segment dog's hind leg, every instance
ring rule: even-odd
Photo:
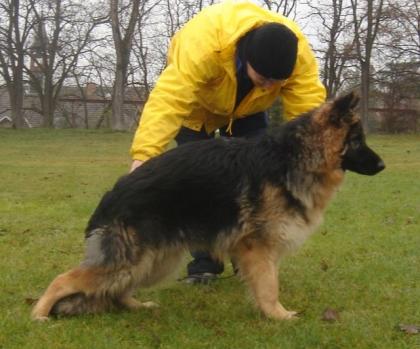
[[[264,245],[261,241],[254,240],[247,238],[239,243],[234,253],[234,257],[238,264],[240,275],[248,285],[252,293],[256,303],[259,308],[267,317],[275,319],[290,319],[295,318],[296,312],[286,310],[278,300],[279,293],[278,288],[278,276],[276,258],[272,253],[272,249]]]
[[[134,282],[134,287],[119,295],[118,300],[119,304],[131,310],[135,310],[147,308],[155,308],[159,306],[157,303],[151,301],[141,302],[135,299],[132,295],[133,292],[137,287],[144,288],[150,287],[157,284],[163,280],[169,277],[176,272],[180,265],[182,258],[185,254],[185,248],[181,245],[174,245],[160,248],[161,249],[149,249],[144,251],[141,259],[138,264],[134,266],[131,272],[136,282]]]
[[[32,312],[32,319],[42,321],[47,320],[51,310],[56,303],[62,299],[71,295],[79,293],[88,294],[94,293],[97,289],[101,281],[102,277],[103,271],[96,268],[77,267],[69,271],[58,276],[54,279],[40,299],[39,299]]]

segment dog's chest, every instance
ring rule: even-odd
[[[305,241],[317,228],[322,222],[322,213],[314,213],[307,221],[302,218],[291,217],[287,219],[284,218],[276,222],[274,229],[274,233],[279,244],[282,250],[287,250],[292,251],[300,247]]]

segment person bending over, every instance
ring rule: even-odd
[[[230,137],[259,137],[265,133],[268,123],[267,110],[279,97],[282,103],[284,117],[289,120],[320,105],[325,99],[325,89],[320,81],[317,62],[308,42],[296,23],[287,18],[246,2],[226,2],[207,7],[190,20],[172,38],[168,53],[167,65],[158,79],[144,107],[131,149],[133,170],[149,159],[162,153],[170,141],[175,139],[178,145],[214,137],[216,130],[220,130],[220,135]],[[192,251],[193,260],[188,264],[188,283],[207,283],[225,270],[223,264],[213,260],[207,251]]]

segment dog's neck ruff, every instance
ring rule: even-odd
[[[302,203],[306,209],[312,210],[313,209],[324,210],[327,204],[332,198],[342,182],[344,178],[344,171],[338,169],[329,173],[321,174],[310,173],[298,179],[294,178],[288,178],[286,185],[286,187],[294,197]]]

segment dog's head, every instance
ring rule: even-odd
[[[347,170],[366,175],[374,175],[386,168],[383,160],[367,145],[361,121],[355,110],[359,102],[359,97],[353,92],[337,98],[321,107],[318,120],[321,121],[325,129],[328,133],[329,143],[333,143],[332,149],[339,150],[341,155],[340,160],[342,169]],[[330,157],[335,157],[332,153]]]
[[[375,175],[384,169],[385,165],[383,161],[366,143],[365,137],[362,126],[361,121],[359,121],[352,125],[351,125],[344,143],[342,162],[342,168],[345,170],[349,170],[360,174],[369,175]]]

